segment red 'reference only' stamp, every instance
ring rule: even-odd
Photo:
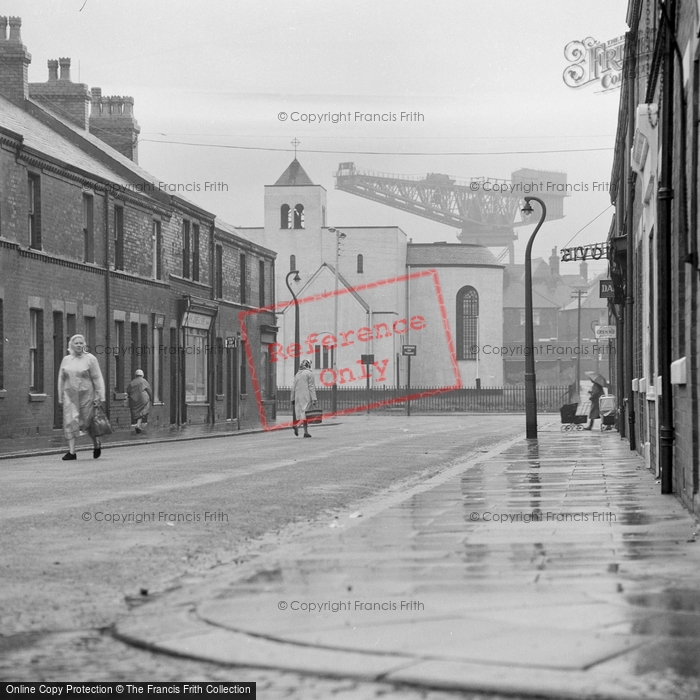
[[[431,269],[359,285],[321,291],[298,299],[300,323],[298,342],[288,342],[294,335],[295,312],[293,300],[239,312],[239,317],[247,364],[262,426],[266,432],[292,427],[292,419],[272,422],[264,409],[271,396],[265,394],[270,378],[260,378],[256,369],[248,330],[257,314],[273,312],[287,325],[278,336],[277,342],[267,343],[266,372],[274,373],[280,386],[290,386],[293,379],[295,361],[310,360],[318,391],[331,388],[363,390],[369,383],[372,389],[351,408],[340,408],[334,413],[319,400],[324,418],[363,412],[461,388],[461,381],[448,317],[436,269]],[[414,391],[408,390],[405,363],[409,360],[401,350],[411,343],[413,362],[420,378],[420,363],[441,363],[449,380],[438,387]],[[420,309],[408,309],[399,302],[408,296],[404,291],[408,285],[420,285]],[[373,310],[365,300],[370,294],[394,301],[397,308],[391,311]]]

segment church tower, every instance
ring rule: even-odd
[[[285,283],[286,274],[293,269],[298,270],[303,280],[308,280],[324,262],[322,231],[326,224],[326,189],[313,183],[297,159],[295,158],[274,184],[265,186],[265,245],[278,252],[276,267],[278,302],[291,299]]]

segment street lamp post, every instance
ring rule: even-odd
[[[577,329],[577,349],[576,372],[576,391],[580,393],[581,356],[581,344],[582,340],[581,333],[581,299],[586,296],[587,290],[583,288],[576,288],[571,294],[572,298],[578,298]]]
[[[296,282],[302,281],[297,270],[292,270],[286,275],[285,282],[288,289],[293,299],[295,307],[295,342],[297,354],[294,359],[294,375],[298,374],[300,362],[299,352],[300,344],[300,328],[299,305],[297,297],[289,284],[289,280],[292,275],[295,275],[294,280]]]
[[[527,244],[525,256],[525,350],[525,386],[526,408],[526,439],[537,439],[537,416],[536,383],[534,351],[533,310],[533,297],[531,267],[531,256],[534,240],[546,217],[546,205],[540,198],[528,196],[524,198],[526,203],[522,210],[523,215],[528,219],[534,211],[529,202],[533,200],[540,204],[542,211],[540,219]]]
[[[336,340],[336,347],[331,349],[332,355],[332,367],[334,375],[332,390],[332,412],[335,416],[337,412],[337,357],[339,345],[338,340],[339,308],[339,262],[340,240],[346,238],[346,234],[339,230],[334,228],[329,228],[328,231],[335,234],[336,239],[335,252],[335,285],[334,308],[334,336]]]

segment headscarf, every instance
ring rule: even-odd
[[[82,339],[85,344],[85,337],[81,334],[76,334],[70,338],[68,346],[68,352],[72,355],[77,355],[74,345],[77,339]]]
[[[311,362],[308,360],[302,360],[299,366],[299,369],[302,370],[307,369],[311,369]]]
[[[141,369],[137,369],[135,372],[135,376],[140,377],[144,377],[144,373]]]

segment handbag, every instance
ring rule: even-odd
[[[322,424],[322,409],[318,408],[309,408],[305,413],[307,422],[310,424]]]
[[[112,433],[112,427],[102,407],[98,405],[95,407],[88,431],[91,436],[96,437],[100,437],[108,435]]]

